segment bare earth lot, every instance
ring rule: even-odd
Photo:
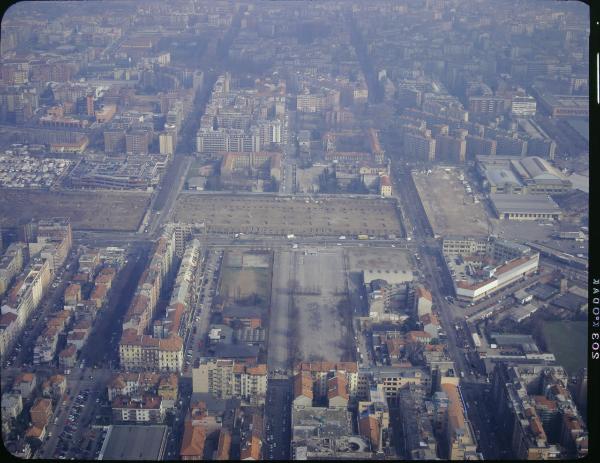
[[[355,247],[347,249],[349,260],[349,271],[355,271],[370,270],[374,271],[379,270],[387,270],[394,271],[411,270],[410,252],[404,249],[376,248],[366,248],[368,247],[358,248]]]
[[[458,173],[455,169],[448,173],[442,169],[434,169],[430,175],[419,173],[412,174],[420,198],[434,233],[441,236],[450,235],[482,235],[488,233],[488,215],[482,203],[473,203],[472,196],[467,194],[464,186],[458,178]]]
[[[61,192],[7,189],[1,189],[0,194],[0,227],[14,227],[23,221],[35,220],[56,217],[69,217],[73,228],[77,230],[99,230],[136,231],[150,202],[150,194],[142,192],[125,192],[65,191]]]
[[[176,222],[191,223],[202,223],[206,221],[209,232],[224,233],[256,233],[274,235],[283,235],[293,233],[299,235],[351,235],[366,234],[385,237],[389,234],[400,235],[400,225],[394,201],[377,198],[362,199],[340,198],[319,198],[318,203],[304,198],[278,197],[274,196],[240,197],[233,195],[215,195],[182,193],[178,198],[172,220]]]

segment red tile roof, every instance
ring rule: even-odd
[[[195,457],[200,460],[203,459],[204,450],[206,438],[206,430],[200,426],[192,426],[191,420],[186,420],[184,426],[184,432],[180,452],[180,456],[185,457]]]

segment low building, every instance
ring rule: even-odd
[[[477,170],[483,180],[483,186],[492,194],[514,194],[545,195],[566,193],[571,190],[573,186],[572,182],[568,179],[548,161],[537,156],[531,156],[517,159],[513,156],[477,156]]]
[[[292,412],[292,431],[291,456],[293,460],[336,459],[361,459],[372,458],[373,454],[367,441],[362,437],[353,432],[352,415],[348,410],[341,408],[310,407],[294,408]]]
[[[57,400],[61,398],[65,394],[67,387],[67,381],[65,375],[57,374],[50,377],[43,383],[42,388],[42,394],[47,397]]]
[[[294,372],[309,372],[313,381],[313,395],[319,400],[327,398],[328,392],[328,380],[333,377],[341,373],[345,375],[347,383],[349,397],[352,401],[357,397],[358,391],[358,366],[356,362],[328,362],[324,361],[320,362],[302,362],[297,365]]]
[[[392,187],[390,179],[387,175],[383,175],[381,176],[380,177],[380,195],[384,197],[388,197],[392,196]]]
[[[232,439],[231,431],[224,427],[219,431],[219,438],[215,457],[214,459],[218,461],[228,461],[230,458]]]
[[[465,409],[459,388],[457,385],[450,383],[441,384],[442,392],[445,392],[448,398],[448,409],[445,430],[447,446],[445,457],[451,460],[484,459],[481,455],[477,453],[477,445],[471,423],[467,420]]]
[[[492,207],[498,218],[506,220],[560,220],[562,217],[562,212],[560,208],[550,196],[524,194],[518,195],[490,194],[490,199]]]
[[[34,403],[30,410],[31,423],[35,426],[42,429],[46,427],[49,422],[52,415],[52,401],[47,398],[37,398]]]
[[[123,461],[136,460],[159,461],[164,458],[169,431],[167,426],[159,425],[133,426],[131,425],[111,425],[108,429],[107,434],[99,455],[99,460],[119,460]]]
[[[536,253],[529,256],[513,259],[497,267],[493,267],[489,271],[490,276],[486,278],[467,280],[465,279],[455,280],[455,291],[458,299],[470,302],[476,301],[486,296],[494,293],[519,279],[532,274],[538,269],[539,263],[539,254]]]
[[[15,379],[13,386],[13,390],[19,392],[24,399],[28,399],[31,395],[37,384],[37,378],[35,373],[26,372],[18,375]]]
[[[78,352],[77,347],[73,344],[68,344],[59,354],[59,367],[66,369],[72,368],[75,366]]]
[[[191,419],[186,419],[184,423],[184,432],[180,450],[179,452],[181,460],[204,460],[204,454],[206,439],[206,431],[204,427],[200,426],[193,426]]]
[[[166,409],[163,406],[161,397],[151,394],[146,393],[141,396],[134,397],[118,396],[113,399],[111,403],[113,420],[118,421],[128,421],[148,423],[161,423],[164,421]]]
[[[197,368],[192,368],[193,389],[194,393],[210,393],[214,396],[221,399],[236,398],[240,399],[247,403],[256,404],[264,403],[267,387],[268,374],[266,364],[245,364],[229,359],[203,359]]]
[[[295,375],[293,381],[293,388],[292,403],[294,407],[310,407],[313,403],[313,381],[310,373],[306,371],[302,371]]]

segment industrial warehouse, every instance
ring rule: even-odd
[[[523,277],[537,271],[539,263],[539,253],[535,253],[526,246],[504,240],[494,239],[488,240],[462,237],[444,239],[444,255],[448,270],[452,276],[456,297],[460,300],[472,303],[492,294]]]

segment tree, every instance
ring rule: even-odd
[[[338,186],[336,177],[334,172],[330,172],[328,168],[325,168],[323,172],[319,176],[319,191],[322,193],[334,193],[338,192]]]
[[[352,193],[363,194],[368,194],[369,192],[368,188],[366,186],[363,181],[359,178],[355,179],[353,179],[349,184],[347,188],[348,192]]]
[[[214,191],[222,190],[222,183],[220,179],[220,176],[214,175],[210,175],[207,179],[205,186],[205,190]]]
[[[271,176],[269,185],[267,187],[265,190],[266,191],[274,192],[278,192],[280,183],[274,176]]]

